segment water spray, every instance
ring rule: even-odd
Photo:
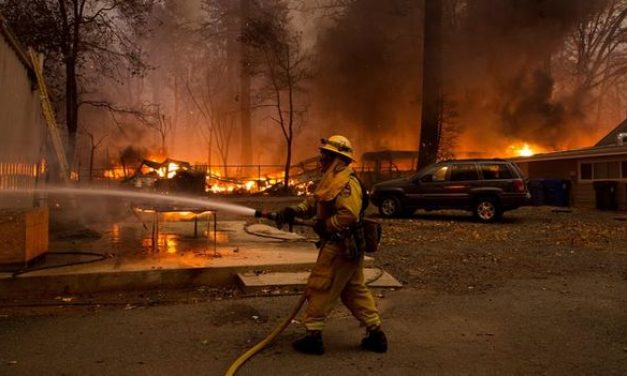
[[[198,206],[204,208],[210,208],[244,216],[251,216],[257,218],[263,218],[277,222],[277,227],[281,227],[283,223],[280,223],[280,216],[275,212],[257,210],[239,205],[221,202],[204,198],[184,196],[169,195],[121,190],[86,188],[74,188],[49,186],[44,188],[37,188],[22,190],[6,190],[0,189],[0,194],[28,194],[41,193],[86,196],[97,196],[131,198],[159,201],[164,201],[175,204],[182,204]],[[273,341],[292,321],[298,313],[306,300],[306,293],[303,293],[294,307],[290,315],[265,338],[243,354],[234,361],[224,375],[229,376],[234,375],[243,364]],[[290,229],[292,225],[312,226],[312,222],[297,218],[289,223]]]
[[[101,196],[131,198],[142,199],[157,201],[163,201],[176,204],[185,204],[227,212],[244,216],[256,216],[256,210],[245,206],[222,202],[205,198],[192,197],[188,196],[166,195],[163,194],[110,189],[88,188],[76,188],[49,186],[49,187],[20,190],[0,190],[0,194],[15,194],[42,193],[85,196]]]

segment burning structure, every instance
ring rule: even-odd
[[[513,159],[518,165],[533,182],[541,183],[547,181],[558,190],[563,190],[563,205],[572,205],[577,207],[594,208],[609,210],[627,210],[627,118],[593,146],[589,147],[556,152],[542,153]],[[538,184],[539,194],[539,204],[549,192]]]
[[[163,193],[174,193],[198,195],[205,195],[205,175],[204,173],[193,170],[191,165],[187,162],[170,159],[166,159],[162,162],[158,162],[147,160],[143,160],[132,176],[123,180],[122,184],[129,185],[136,188],[153,190]]]

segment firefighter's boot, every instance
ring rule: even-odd
[[[361,346],[363,349],[375,352],[382,353],[387,352],[387,340],[385,335],[383,331],[378,326],[372,329],[368,329],[366,337],[362,339]]]
[[[308,330],[306,335],[302,338],[297,340],[292,343],[293,348],[297,351],[308,354],[320,355],[324,354],[324,347],[323,345],[321,331],[317,330]]]

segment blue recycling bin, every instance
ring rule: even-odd
[[[571,184],[569,180],[557,179],[545,179],[543,183],[545,195],[545,204],[555,206],[559,206],[564,207],[569,206],[570,202],[570,186]]]

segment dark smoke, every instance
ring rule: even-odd
[[[552,58],[563,46],[565,38],[575,25],[587,15],[605,4],[607,0],[443,0],[445,12],[443,16],[444,94],[448,112],[456,114],[452,120],[460,133],[456,150],[461,151],[494,150],[496,139],[501,141],[500,149],[515,141],[533,142],[551,148],[566,146],[583,126],[581,120],[582,109],[555,95],[557,87],[552,70]],[[354,137],[361,150],[392,149],[415,149],[418,142],[420,101],[423,2],[419,1],[404,1],[354,0],[335,24],[320,36],[318,45],[319,67],[316,82],[316,98],[322,110],[320,116],[326,133],[344,132]]]
[[[319,117],[323,126],[321,130],[323,134],[342,133],[352,138],[358,151],[385,149],[414,149],[417,142],[420,85],[421,25],[421,3],[411,0],[356,0],[347,7],[343,16],[320,36],[317,47],[319,59],[315,85],[315,103],[320,112]]]
[[[567,101],[556,99],[552,59],[563,45],[565,39],[576,24],[593,11],[604,5],[605,1],[575,0],[473,0],[464,2],[463,6],[449,10],[455,21],[445,32],[447,42],[445,46],[446,92],[450,94],[458,105],[459,123],[470,144],[458,146],[462,150],[479,150],[492,143],[495,137],[486,137],[485,129],[495,134],[498,138],[529,141],[551,148],[566,147],[583,127],[581,120],[582,109],[571,106]]]

